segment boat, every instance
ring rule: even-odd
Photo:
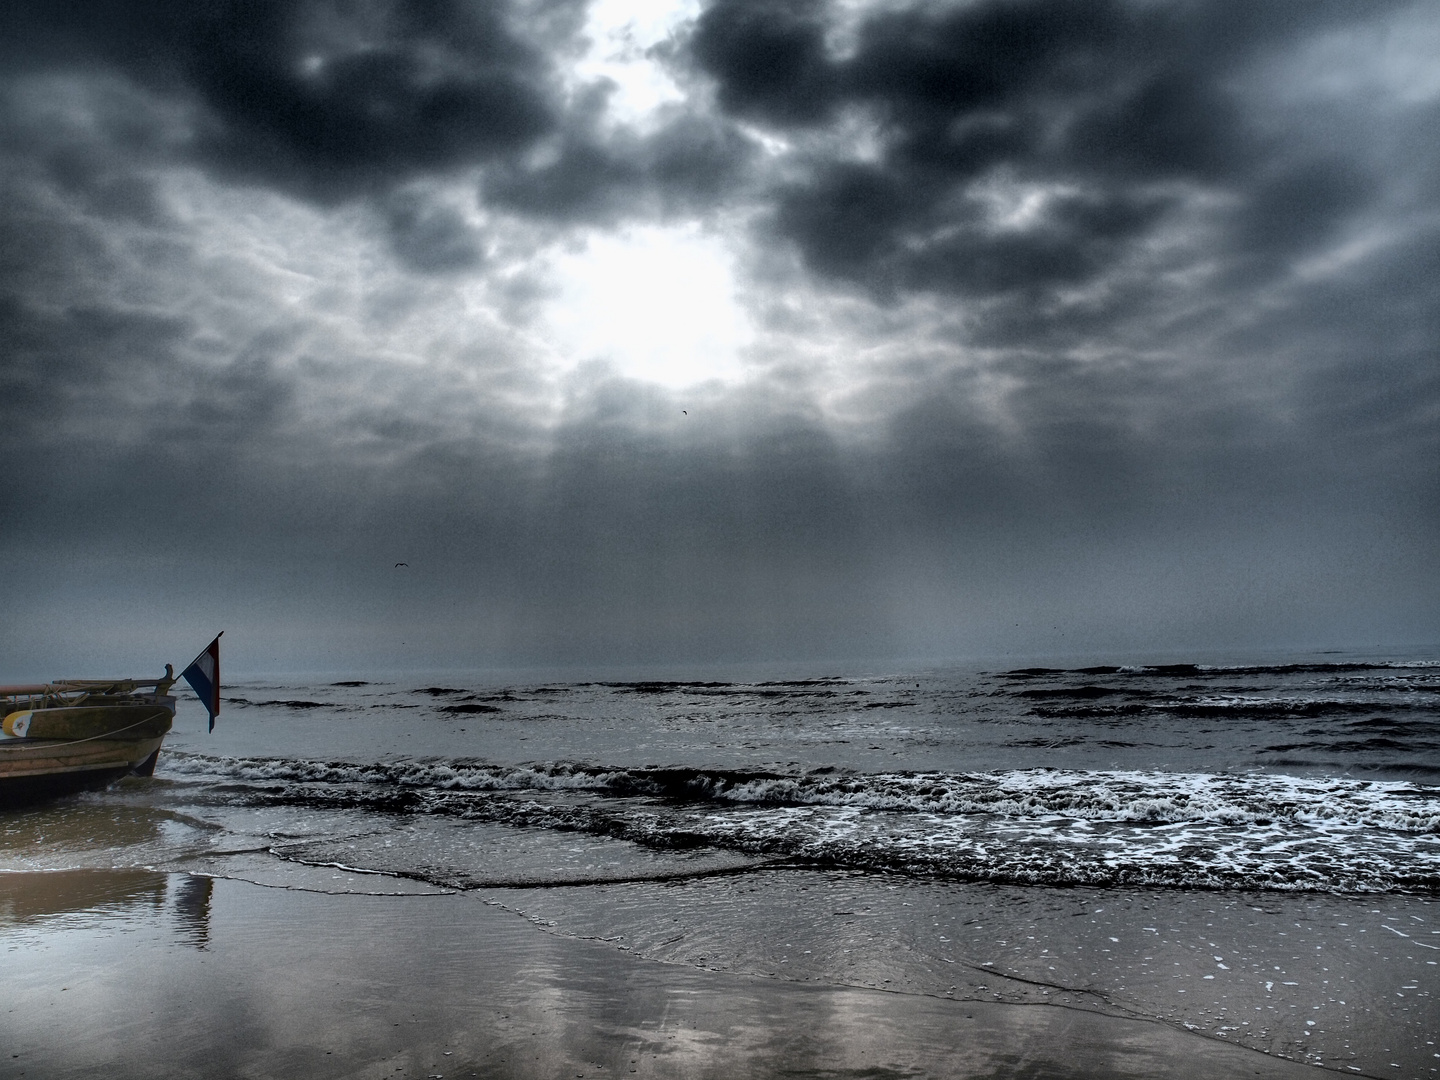
[[[151,680],[66,680],[42,684],[0,686],[0,806],[11,807],[42,801],[79,791],[100,789],[127,775],[152,776],[165,735],[171,730],[177,699],[169,693],[177,678],[168,663],[163,677]],[[218,636],[180,676],[193,686],[210,715],[210,731],[219,708]]]

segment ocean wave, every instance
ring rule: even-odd
[[[1224,825],[1265,825],[1278,820],[1307,825],[1343,824],[1440,835],[1440,787],[1405,781],[1374,781],[1345,778],[1307,778],[1270,774],[1192,774],[1149,771],[1086,771],[1043,768],[990,773],[905,773],[871,774],[816,772],[799,775],[721,770],[613,768],[564,762],[505,766],[473,761],[405,761],[368,764],[256,758],[231,759],[178,753],[170,756],[167,772],[225,780],[373,785],[379,787],[487,792],[570,791],[604,795],[767,806],[832,806],[884,811],[956,815],[984,814],[1017,819],[1064,817],[1096,822],[1151,823],[1207,822]]]
[[[855,869],[978,881],[1059,885],[1117,885],[1440,894],[1440,788],[1406,782],[1303,778],[1260,774],[1225,775],[1041,769],[965,774],[756,773],[671,769],[611,769],[568,762],[505,766],[473,761],[327,762],[175,754],[164,773],[208,786],[213,798],[248,805],[272,803],[408,815],[440,815],[530,829],[581,832],[665,850],[711,848]]]
[[[659,851],[727,850],[768,860],[963,881],[1054,886],[1136,886],[1283,891],[1323,891],[1354,894],[1393,892],[1440,895],[1440,845],[1430,839],[1391,832],[1357,838],[1353,831],[1299,830],[1276,823],[1262,829],[1218,828],[1201,822],[1155,827],[1111,823],[1101,826],[1059,818],[1024,821],[893,814],[846,807],[711,807],[654,805],[637,812],[606,801],[552,801],[430,789],[386,793],[346,786],[319,785],[291,795],[296,802],[328,808],[412,812],[563,833],[580,833],[638,844]],[[440,851],[427,844],[416,859],[386,847],[385,865],[390,871],[455,885]]]

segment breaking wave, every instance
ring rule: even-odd
[[[971,774],[878,774],[812,773],[798,776],[717,770],[610,768],[561,763],[503,766],[463,761],[410,761],[369,764],[255,758],[231,759],[175,754],[169,772],[241,780],[364,784],[390,787],[484,792],[581,791],[620,797],[640,797],[777,806],[842,806],[876,810],[955,814],[990,814],[1016,818],[1063,816],[1092,821],[1171,823],[1202,820],[1225,825],[1268,824],[1278,819],[1312,825],[1341,823],[1440,835],[1440,788],[1413,783],[1255,774],[1233,775],[1074,771],[1047,768]]]
[[[1440,787],[1406,782],[1268,775],[1036,769],[967,774],[810,772],[802,775],[714,770],[613,768],[566,762],[504,766],[475,761],[417,760],[374,764],[176,754],[164,770],[170,777],[214,785],[218,798],[452,816],[519,826],[596,833],[659,848],[713,847],[854,868],[996,882],[1440,893]]]

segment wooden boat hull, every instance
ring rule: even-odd
[[[12,737],[52,740],[139,739],[161,737],[169,731],[173,720],[173,707],[163,702],[114,705],[109,704],[57,707],[10,712],[0,723],[0,733]]]
[[[152,775],[163,739],[171,729],[177,700],[168,693],[176,680],[172,666],[167,663],[164,677],[153,680],[59,680],[48,683],[0,686],[0,806],[11,807],[103,787],[128,774]],[[218,637],[209,648],[182,677],[205,690],[211,699],[206,704],[212,720],[218,709]]]
[[[163,734],[143,739],[95,739],[82,742],[22,739],[0,741],[0,806],[12,807],[45,800],[80,791],[100,789],[128,774],[152,769],[164,738]]]
[[[12,711],[4,717],[0,739],[0,806],[12,807],[46,800],[79,791],[100,789],[128,774],[151,775],[161,745],[173,720],[174,698],[161,697],[157,700]]]

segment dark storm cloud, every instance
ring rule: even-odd
[[[496,204],[547,219],[613,221],[627,216],[708,211],[724,200],[731,190],[745,182],[746,168],[755,157],[754,145],[729,126],[710,118],[680,115],[651,134],[641,136],[625,131],[602,135],[584,126],[561,141],[549,159],[538,163],[512,162],[489,170],[484,192]]]
[[[851,147],[822,140],[804,179],[780,187],[775,220],[817,272],[881,290],[938,290],[982,297],[1082,285],[1103,276],[1168,223],[1188,195],[1207,188],[1233,198],[1229,243],[1255,256],[1287,255],[1325,236],[1365,201],[1368,185],[1359,165],[1254,131],[1244,95],[1231,87],[1247,64],[1325,29],[1376,19],[1379,7],[1329,4],[1077,4],[1056,0],[1003,0],[950,7],[924,5],[872,15],[853,30],[853,49],[838,56],[829,44],[836,13],[820,4],[777,5],[746,0],[721,0],[705,10],[690,45],[695,62],[716,80],[718,101],[728,112],[777,130],[805,135],[856,111],[877,127],[878,153],[857,160]],[[1024,222],[997,224],[995,208],[974,185],[989,177],[1004,185],[1034,185],[1044,196]]]
[[[483,200],[536,218],[566,222],[705,209],[740,179],[753,146],[723,120],[680,112],[649,135],[599,129],[609,89],[601,82],[567,100],[557,74],[585,11],[583,3],[466,3],[459,0],[381,0],[365,3],[223,0],[197,5],[158,3],[127,5],[95,0],[69,5],[13,4],[0,19],[7,79],[47,73],[94,80],[109,75],[185,111],[183,117],[110,116],[88,143],[44,147],[50,178],[93,210],[151,221],[161,212],[135,158],[144,155],[148,164],[194,162],[223,180],[278,189],[325,206],[358,199],[371,201],[403,264],[424,273],[470,270],[479,265],[485,244],[454,210],[403,189],[415,181],[486,165]],[[18,150],[34,154],[44,134]]]
[[[1289,259],[1328,237],[1347,214],[1365,205],[1376,186],[1358,163],[1333,157],[1314,156],[1287,164],[1258,179],[1248,191],[1248,203],[1236,214],[1235,229],[1236,242],[1247,254],[1286,266]]]
[[[811,123],[828,117],[839,99],[836,66],[827,61],[824,40],[826,8],[822,3],[769,4],[749,1],[711,4],[700,19],[691,49],[702,67],[717,78],[720,104],[729,111],[778,123]]]
[[[546,82],[550,62],[537,46],[516,34],[507,5],[448,2],[352,4],[233,0],[201,4],[92,2],[12,5],[1,29],[11,70],[106,66],[159,91],[191,95],[202,106],[191,150],[211,166],[241,178],[289,186],[313,199],[336,199],[426,171],[480,161],[524,148],[555,127],[553,95]]]

